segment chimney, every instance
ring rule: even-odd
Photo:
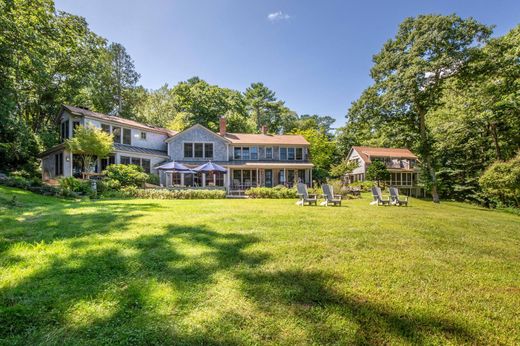
[[[265,135],[267,134],[267,127],[266,125],[262,125],[261,128],[261,133]]]
[[[220,119],[219,133],[221,136],[225,136],[226,134],[226,120],[224,116],[221,116]]]

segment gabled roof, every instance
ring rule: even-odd
[[[375,147],[357,146],[353,146],[351,150],[356,150],[356,151],[366,163],[370,163],[372,157],[387,157],[398,158],[413,159],[417,159],[417,156],[412,153],[409,149],[403,148],[387,148]]]
[[[168,136],[172,136],[177,133],[176,131],[144,124],[136,121],[116,116],[108,115],[102,113],[94,112],[90,110],[78,107],[67,105],[63,105],[60,114],[64,109],[74,115],[81,116],[85,116],[105,121],[119,124],[123,126],[128,126],[159,133],[164,134]]]
[[[260,144],[283,145],[309,145],[309,143],[303,136],[299,135],[281,135],[259,134],[230,133],[226,133],[225,136],[228,140],[235,144]]]
[[[169,138],[164,141],[168,143],[170,142],[177,136],[188,131],[190,131],[194,129],[201,129],[211,134],[216,137],[221,139],[229,143],[231,141],[226,138],[221,136],[217,133],[214,132],[210,130],[204,126],[199,124],[196,124],[182,131],[176,133]]]

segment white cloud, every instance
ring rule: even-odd
[[[267,19],[272,22],[276,21],[287,20],[291,17],[289,15],[284,13],[281,11],[276,11],[278,12],[274,12],[267,15]]]

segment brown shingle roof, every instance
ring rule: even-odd
[[[168,136],[172,136],[178,132],[171,130],[144,124],[139,122],[128,119],[115,116],[108,115],[101,113],[91,111],[83,108],[66,105],[62,107],[74,115],[86,116],[123,125],[134,127],[150,131],[157,132],[164,134]]]
[[[225,138],[236,144],[260,144],[283,145],[309,145],[309,143],[303,136],[299,135],[280,135],[258,134],[232,133],[226,133]]]
[[[412,153],[409,149],[403,148],[383,148],[373,147],[357,146],[353,146],[352,149],[356,150],[361,157],[365,162],[370,163],[371,161],[371,157],[389,157],[398,158],[417,159],[417,156]]]

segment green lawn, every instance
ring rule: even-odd
[[[409,208],[369,206],[369,198],[347,201],[342,208],[297,207],[292,200],[202,200],[192,201],[128,200],[84,202],[68,201],[35,195],[24,191],[0,187],[0,343],[11,344],[160,344],[404,344],[520,344],[520,216],[449,202],[438,205],[412,198]],[[15,207],[9,201],[17,195]]]

